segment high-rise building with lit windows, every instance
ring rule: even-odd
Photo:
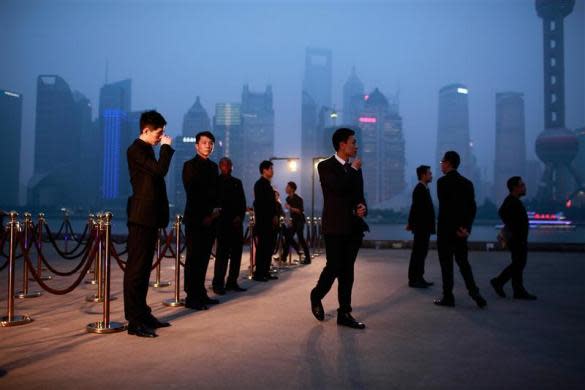
[[[19,204],[19,188],[21,136],[22,116],[22,106],[23,98],[21,94],[12,91],[4,90],[0,90],[0,121],[2,128],[2,141],[4,146],[0,155],[0,176],[2,179],[2,189],[0,192],[0,209],[13,208]]]

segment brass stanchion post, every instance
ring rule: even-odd
[[[171,285],[171,281],[161,281],[161,261],[162,263],[161,255],[161,229],[159,229],[158,234],[156,250],[157,261],[161,259],[158,263],[155,272],[155,281],[149,283],[150,287],[158,288],[167,287]]]
[[[14,315],[14,300],[15,278],[15,269],[16,251],[18,223],[17,219],[18,213],[12,210],[9,214],[10,219],[9,226],[9,237],[10,241],[8,265],[8,292],[7,297],[8,301],[7,310],[7,316],[0,318],[0,327],[7,327],[21,325],[31,322],[33,320],[27,315]]]
[[[95,235],[95,240],[97,240],[98,249],[97,252],[97,258],[95,259],[94,274],[93,279],[86,282],[88,283],[97,285],[97,291],[95,294],[91,294],[86,297],[86,302],[92,302],[99,303],[104,302],[103,285],[103,265],[104,255],[103,257],[104,244],[102,239],[103,235],[103,229],[104,215],[98,212],[97,217],[97,221]]]
[[[250,247],[249,266],[248,279],[252,279],[254,271],[255,265],[255,239],[254,235],[255,217],[254,212],[250,211],[248,215],[249,217],[249,231],[250,243]]]
[[[93,270],[87,272],[89,273],[93,273],[92,279],[84,281],[87,284],[98,285],[100,266],[101,268],[101,256],[102,244],[100,240],[100,227],[102,216],[101,212],[96,215],[90,214],[89,218],[91,221],[91,225],[93,229],[94,239],[98,241],[98,250],[97,255],[98,257],[94,264]],[[89,296],[88,298],[89,301],[93,301],[93,299],[89,300]]]
[[[27,261],[23,255],[23,273],[22,290],[15,293],[15,297],[20,299],[29,298],[33,298],[41,296],[41,291],[29,291],[29,267]],[[25,252],[29,250],[30,244],[29,237],[31,233],[34,234],[31,228],[32,226],[32,217],[30,213],[26,212],[24,214],[24,243],[23,243]]]
[[[182,215],[177,214],[174,228],[175,230],[176,251],[175,264],[175,295],[173,299],[169,299],[162,301],[165,306],[175,307],[184,306],[185,303],[183,299],[180,299],[180,269],[181,265],[180,262],[181,242],[180,235],[181,231]]]
[[[86,328],[89,333],[114,333],[123,331],[126,329],[126,325],[122,323],[110,321],[110,275],[111,265],[110,261],[111,225],[112,213],[107,211],[102,219],[102,223],[100,227],[100,231],[103,232],[104,250],[104,264],[102,272],[103,272],[104,288],[103,313],[103,317],[102,321],[88,324]]]
[[[37,273],[40,279],[44,281],[51,280],[52,276],[49,275],[43,276],[43,272],[45,269],[43,268],[41,250],[42,252],[42,247],[43,243],[42,239],[43,235],[43,229],[46,222],[44,213],[38,213],[37,233],[37,237],[38,245],[39,250],[37,254]],[[35,280],[31,276],[30,280]]]

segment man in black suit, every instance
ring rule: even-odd
[[[291,181],[287,185],[285,190],[288,196],[286,198],[285,208],[289,210],[292,222],[290,238],[293,243],[295,233],[298,238],[299,245],[302,247],[304,254],[304,259],[301,264],[311,264],[311,258],[308,246],[304,237],[305,224],[305,220],[303,199],[296,193],[297,187],[296,183]],[[285,245],[286,254],[282,256],[286,259],[290,245]]]
[[[505,225],[507,232],[507,245],[511,254],[511,264],[504,269],[498,277],[491,279],[491,284],[498,295],[502,297],[507,297],[502,287],[511,279],[512,281],[513,293],[514,299],[533,300],[537,300],[536,296],[529,293],[525,288],[523,282],[523,271],[527,262],[527,241],[529,230],[529,221],[526,210],[520,198],[526,195],[526,186],[521,177],[517,176],[513,176],[507,180],[507,187],[510,193],[503,202],[499,210],[499,214]]]
[[[246,210],[246,200],[241,181],[231,175],[232,171],[232,163],[229,158],[225,157],[218,162],[221,173],[218,180],[218,186],[219,206],[221,210],[218,222],[218,231],[216,256],[212,286],[215,293],[223,296],[227,290],[241,292],[246,290],[238,285],[237,280],[239,276],[241,263],[243,244],[243,221]],[[229,261],[229,272],[227,280],[224,286],[225,278]]]
[[[217,189],[218,185],[218,165],[209,159],[214,147],[215,138],[211,132],[205,131],[197,134],[195,146],[197,155],[192,159],[185,162],[183,167],[182,178],[187,198],[183,219],[186,229],[186,238],[187,254],[184,273],[184,288],[187,295],[185,302],[185,308],[197,310],[207,310],[207,305],[220,303],[217,299],[211,299],[208,295],[204,283],[215,235],[215,223],[219,214]]]
[[[474,189],[473,183],[461,175],[457,170],[460,164],[460,155],[454,151],[447,151],[441,161],[441,170],[444,175],[437,182],[437,189],[439,204],[439,209],[437,243],[438,253],[442,273],[443,295],[441,299],[435,300],[435,305],[451,307],[455,305],[453,291],[453,257],[457,264],[463,277],[470,296],[481,309],[488,304],[480,294],[474,279],[468,256],[467,238],[469,237],[476,212]]]
[[[261,176],[254,186],[254,202],[255,220],[254,233],[257,238],[256,259],[256,265],[253,277],[253,280],[263,282],[273,279],[279,278],[270,274],[270,267],[272,260],[276,230],[278,226],[277,206],[274,191],[271,185],[271,180],[273,176],[273,164],[269,161],[265,160],[260,163],[259,168]]]
[[[420,165],[416,171],[419,182],[414,188],[412,196],[412,202],[409,214],[408,223],[406,229],[413,232],[413,246],[410,259],[408,274],[409,282],[409,286],[415,288],[426,288],[434,284],[432,282],[428,282],[423,278],[424,273],[425,261],[428,251],[429,243],[431,234],[435,234],[435,217],[434,208],[428,185],[432,180],[432,173],[430,167],[425,165]]]
[[[140,120],[140,135],[127,150],[127,157],[132,193],[128,200],[127,208],[128,228],[128,257],[124,277],[124,304],[125,316],[128,321],[128,334],[144,337],[156,337],[155,328],[170,326],[168,322],[161,322],[153,316],[146,300],[152,263],[156,245],[158,229],[166,227],[169,221],[169,207],[164,178],[167,174],[174,151],[170,146],[172,139],[164,133],[166,121],[162,115],[154,110],[142,113]],[[161,144],[159,160],[156,160],[153,145]]]
[[[324,235],[326,254],[326,264],[315,287],[310,293],[311,311],[318,321],[324,321],[324,311],[321,301],[330,290],[337,277],[338,283],[338,297],[339,305],[336,324],[358,329],[364,329],[366,325],[352,318],[351,296],[354,279],[354,264],[363,239],[364,231],[368,230],[367,225],[363,219],[367,212],[367,208],[363,192],[363,179],[360,159],[355,158],[358,149],[354,131],[347,128],[340,128],[335,131],[332,138],[332,142],[336,153],[330,158],[319,163],[317,167],[323,193],[324,202],[322,218],[322,230]],[[355,159],[350,163],[350,157]]]

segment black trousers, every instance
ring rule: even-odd
[[[357,255],[362,242],[362,236],[350,235],[324,235],[326,254],[326,264],[313,291],[313,298],[320,300],[329,292],[336,278],[338,281],[338,295],[339,307],[338,311],[342,313],[347,313],[352,311],[351,302],[351,298],[354,279],[354,266]]]
[[[308,246],[304,237],[304,223],[296,224],[293,223],[293,225],[288,231],[288,235],[287,239],[288,243],[285,243],[283,255],[285,261],[288,256],[291,244],[298,253],[299,249],[299,245],[303,250],[305,259],[310,259],[310,254]],[[295,234],[298,239],[298,244],[294,240]]]
[[[129,224],[127,245],[128,249],[128,256],[123,280],[124,294],[124,308],[126,320],[132,323],[143,323],[148,320],[151,315],[151,309],[147,304],[146,299],[149,285],[149,281],[157,239],[157,235],[158,229],[134,224]]]
[[[187,253],[184,274],[184,290],[187,294],[186,301],[191,304],[196,303],[203,303],[207,296],[207,292],[204,284],[213,244],[215,237],[215,230],[214,226],[194,226],[186,225],[186,239]]]
[[[527,243],[525,242],[509,240],[508,244],[511,255],[511,264],[505,268],[497,278],[496,278],[499,284],[503,285],[511,279],[513,290],[516,294],[525,292],[523,281],[523,271],[527,262]]]
[[[275,242],[275,229],[265,227],[254,231],[255,235],[257,238],[257,242],[255,258],[256,266],[254,276],[259,277],[267,277],[269,274]]]
[[[216,258],[214,268],[214,276],[212,284],[214,288],[223,288],[229,260],[229,272],[226,285],[235,285],[239,276],[242,256],[243,244],[243,227],[241,223],[237,227],[232,225],[220,227],[218,234],[217,241]]]
[[[430,232],[422,231],[424,232],[414,231],[413,246],[409,263],[408,276],[409,282],[415,282],[423,280],[425,262],[428,252],[430,237]]]
[[[437,246],[439,259],[441,268],[443,288],[443,296],[448,298],[453,296],[453,287],[454,283],[453,268],[453,259],[457,264],[470,296],[478,295],[479,290],[475,282],[470,264],[468,260],[468,254],[467,239],[461,239],[457,237],[449,236],[446,237],[439,235],[437,239]]]

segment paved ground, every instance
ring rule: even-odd
[[[125,333],[102,335],[84,333],[85,325],[99,319],[100,305],[84,303],[84,297],[94,289],[86,284],[66,296],[45,295],[39,298],[17,301],[17,313],[28,313],[35,319],[32,324],[11,328],[0,328],[0,389],[157,388],[279,388],[488,389],[561,389],[582,388],[585,384],[585,271],[585,258],[582,253],[530,253],[525,285],[540,298],[536,303],[497,298],[488,285],[489,279],[508,262],[506,252],[472,252],[472,265],[482,292],[489,302],[487,310],[478,310],[462,288],[461,277],[456,277],[456,307],[452,309],[436,307],[430,302],[440,293],[437,286],[424,291],[409,289],[405,282],[409,252],[401,250],[363,250],[358,259],[354,292],[354,316],[367,324],[367,330],[361,331],[338,327],[335,322],[336,291],[323,300],[328,318],[321,324],[310,315],[308,295],[323,265],[323,256],[312,264],[282,273],[280,280],[264,284],[242,281],[248,293],[226,295],[221,304],[203,313],[164,307],[159,302],[172,296],[172,288],[150,291],[149,299],[156,315],[173,323],[172,327],[160,330],[157,339],[141,339]],[[427,279],[440,281],[436,252],[431,251],[427,265]],[[121,299],[121,272],[114,269],[112,293]],[[122,300],[112,302],[112,320],[123,320]],[[1,308],[4,312],[6,303],[6,271],[2,271]],[[164,278],[172,278],[172,263],[169,259],[163,270]],[[55,285],[67,285],[66,279]]]

